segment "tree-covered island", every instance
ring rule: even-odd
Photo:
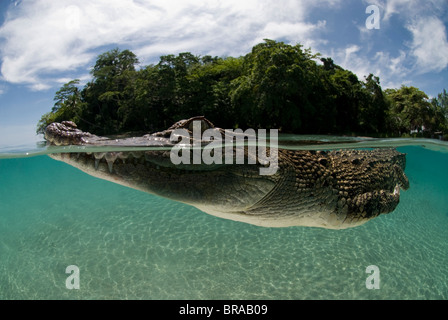
[[[115,49],[99,55],[91,73],[93,79],[80,89],[80,81],[76,79],[63,85],[55,94],[55,103],[51,111],[43,115],[37,126],[37,132],[41,134],[49,123],[72,119],[82,130],[101,135],[107,135],[133,131],[153,132],[165,129],[176,121],[198,115],[203,115],[222,128],[277,128],[282,132],[302,134],[351,134],[389,137],[408,135],[431,137],[443,135],[448,139],[448,97],[445,89],[437,98],[429,99],[425,93],[417,88],[403,86],[397,89],[381,89],[379,78],[371,74],[361,80],[353,73],[335,64],[331,58],[324,58],[299,44],[291,45],[271,40],[266,40],[252,48],[251,52],[238,58],[228,57],[196,56],[190,53],[162,56],[158,63],[137,69],[138,59],[132,51]]]

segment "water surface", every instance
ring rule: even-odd
[[[394,212],[379,217],[359,227],[343,230],[331,230],[303,227],[265,228],[218,218],[204,213],[192,207],[95,178],[61,162],[48,158],[48,148],[10,147],[1,149],[0,162],[0,299],[448,299],[448,144],[434,140],[377,140],[352,138],[357,142],[345,145],[346,139],[339,141],[339,145],[288,145],[289,148],[312,149],[350,147],[398,146],[399,151],[407,153],[407,173],[412,187],[401,194],[401,201]],[[80,271],[80,289],[67,290],[65,269],[70,265],[77,265]],[[376,265],[380,271],[380,289],[366,289],[366,267]],[[303,137],[288,136],[289,140],[303,141]]]

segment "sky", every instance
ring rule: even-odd
[[[90,71],[99,54],[114,48],[128,49],[136,54],[140,62],[140,67],[158,62],[160,55],[190,52],[196,55],[229,56],[237,57],[249,53],[252,47],[267,38],[295,45],[299,43],[324,57],[332,58],[336,64],[355,73],[361,81],[370,73],[379,77],[382,88],[398,88],[403,85],[417,87],[431,98],[448,88],[448,0],[152,0],[0,0],[0,145],[17,145],[39,139],[35,134],[36,125],[42,115],[51,110],[55,93],[64,83],[79,78],[82,85],[91,80]]]

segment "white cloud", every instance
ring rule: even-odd
[[[369,74],[373,72],[370,65],[368,60],[362,53],[362,47],[353,44],[343,48],[339,48],[332,51],[329,56],[339,65],[343,68],[351,71],[357,75],[361,79]]]
[[[443,5],[446,9],[446,0],[430,0],[426,1],[408,0],[364,0],[365,5],[374,4],[380,6],[381,24],[380,30],[373,31],[367,29],[364,25],[358,26],[360,41],[355,45],[348,45],[343,48],[337,48],[331,52],[335,62],[347,69],[352,71],[361,79],[370,73],[380,77],[382,88],[396,88],[402,85],[417,85],[413,81],[415,75],[440,71],[445,69],[448,65],[448,46],[446,29],[442,19]],[[394,41],[394,46],[387,48],[379,41],[390,40]]]
[[[395,16],[403,22],[403,26],[411,33],[412,39],[408,44],[409,52],[407,56],[408,59],[414,58],[413,65],[413,71],[419,73],[424,73],[442,70],[448,66],[448,45],[446,29],[442,19],[447,19],[442,15],[447,4],[446,0],[428,0],[424,1],[416,0],[371,0],[383,9],[382,18],[384,22],[388,23],[391,17]]]
[[[407,65],[407,56],[406,52],[401,50],[397,56],[392,56],[389,52],[381,51],[377,52],[370,58],[367,51],[363,46],[353,44],[346,47],[332,50],[328,56],[332,57],[335,63],[357,75],[358,79],[362,81],[367,76],[371,73],[380,78],[382,88],[397,88],[404,84],[409,84],[409,76],[412,71]]]
[[[73,74],[93,63],[96,56],[106,46],[116,46],[133,50],[144,64],[153,62],[162,54],[190,51],[197,54],[228,55],[239,55],[248,52],[255,41],[260,41],[264,38],[283,38],[309,46],[316,43],[317,33],[325,28],[325,21],[312,24],[306,20],[309,9],[323,4],[333,6],[338,5],[340,1],[330,0],[309,1],[303,0],[243,0],[210,1],[160,0],[147,1],[139,0],[99,0],[95,1],[81,0],[61,0],[57,1],[37,0],[29,0],[9,9],[4,23],[0,28],[1,73],[4,80],[14,83],[26,83],[36,90],[47,88],[58,83],[62,72]]]
[[[361,38],[341,48],[328,49],[325,37],[327,26],[326,21],[309,21],[311,10],[324,6],[337,9],[344,3],[339,0],[218,0],[214,1],[200,0],[189,1],[183,0],[95,0],[61,0],[57,1],[29,0],[9,8],[4,23],[0,28],[1,81],[28,85],[33,90],[43,90],[57,86],[69,79],[80,78],[82,83],[90,79],[86,69],[92,66],[97,55],[107,49],[116,46],[131,49],[144,65],[157,62],[160,55],[189,51],[195,54],[206,54],[222,56],[237,56],[249,52],[252,46],[266,38],[301,44],[323,53],[330,51],[327,55],[343,67],[356,73],[360,79],[372,72],[379,77],[384,84],[406,83],[412,72],[419,73],[442,70],[448,65],[448,45],[445,26],[436,13],[446,4],[446,0],[364,0],[366,4],[377,4],[381,10],[381,32],[390,32],[391,16],[397,16],[402,23],[402,29],[412,35],[406,46],[392,53],[382,46],[377,46],[375,42],[376,33],[359,26]]]
[[[394,15],[401,17],[404,21],[410,17],[433,15],[441,12],[446,4],[446,0],[424,0],[426,1],[418,0],[363,0],[367,4],[375,4],[381,8],[381,19],[386,22]]]
[[[435,72],[445,69],[448,65],[448,45],[446,29],[442,21],[435,17],[425,17],[407,26],[408,30],[413,34],[413,40],[411,45],[412,54],[416,59],[416,69],[418,73]]]
[[[316,31],[324,29],[326,25],[326,21],[320,21],[316,24],[304,23],[278,22],[271,22],[267,23],[263,29],[259,31],[259,36],[253,41],[253,45],[261,42],[263,38],[276,39],[288,39],[292,42],[299,43],[299,42],[307,48],[310,47],[316,47],[320,43],[324,42],[323,40],[314,38],[309,38],[308,35],[312,34]]]

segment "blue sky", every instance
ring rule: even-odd
[[[337,64],[356,73],[361,80],[370,73],[379,76],[382,88],[398,88],[402,85],[418,87],[432,97],[448,87],[448,0],[223,0],[219,1],[193,0],[13,0],[0,0],[0,145],[16,145],[36,140],[34,130],[41,115],[51,110],[55,92],[65,83],[78,77],[85,84],[90,78],[89,72],[99,54],[112,48],[129,49],[135,53],[143,66],[157,61],[161,55],[188,51],[198,55],[239,56],[248,53],[253,46],[266,38],[278,40],[293,44],[300,43],[325,57],[331,57]],[[369,4],[378,7],[379,29],[367,28],[366,21],[374,12],[365,13]]]

